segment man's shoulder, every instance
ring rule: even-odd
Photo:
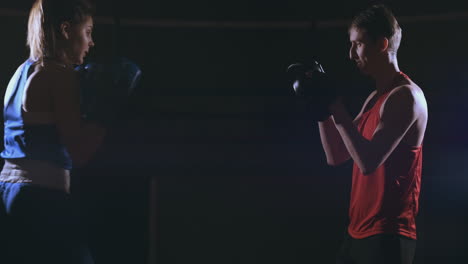
[[[399,86],[394,88],[390,93],[385,103],[383,108],[386,107],[395,108],[393,107],[404,109],[414,109],[411,111],[419,112],[423,112],[427,111],[427,105],[423,90],[415,83],[411,81],[403,83]]]
[[[410,80],[406,80],[406,81],[401,83],[390,92],[389,97],[390,98],[394,97],[393,98],[397,97],[402,99],[413,100],[417,100],[423,98],[424,98],[424,93],[420,86]]]

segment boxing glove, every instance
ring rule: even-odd
[[[130,97],[140,82],[142,72],[139,66],[133,62],[123,57],[118,57],[109,62],[101,63],[92,62],[78,66],[74,69],[77,71],[80,85],[80,104],[82,117],[87,120],[101,123],[105,125],[110,125],[116,122],[125,109]]]
[[[318,121],[325,121],[331,114],[328,107],[338,98],[339,94],[336,82],[324,71],[322,66],[316,61],[314,61],[310,64],[295,63],[288,66],[287,71],[293,83],[294,92],[301,101],[305,102],[306,110],[313,120]]]

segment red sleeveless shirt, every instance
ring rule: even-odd
[[[350,223],[348,227],[348,233],[354,238],[360,239],[378,234],[397,234],[416,239],[416,227],[415,220],[418,210],[418,201],[420,192],[422,163],[422,145],[418,147],[413,147],[400,143],[382,165],[369,175],[364,175],[356,164],[353,165],[351,198],[349,211]],[[380,97],[371,109],[364,113],[358,124],[358,130],[366,139],[371,140],[374,132],[380,121],[380,109],[390,92]]]

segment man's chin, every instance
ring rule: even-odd
[[[358,70],[361,71],[359,72],[365,75],[369,75],[369,72],[365,69],[367,68],[358,66]]]

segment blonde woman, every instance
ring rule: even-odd
[[[5,133],[4,150],[0,153],[5,163],[0,175],[0,228],[3,244],[0,249],[6,251],[1,256],[9,260],[0,259],[0,263],[93,263],[92,259],[87,248],[77,219],[74,215],[69,192],[70,172],[73,166],[83,165],[91,158],[103,139],[105,132],[103,128],[95,124],[85,123],[80,119],[78,80],[72,66],[82,64],[85,56],[94,45],[92,37],[93,25],[93,7],[87,0],[36,0],[30,12],[28,25],[27,42],[30,49],[30,57],[17,70],[10,81],[4,99],[4,111]]]

